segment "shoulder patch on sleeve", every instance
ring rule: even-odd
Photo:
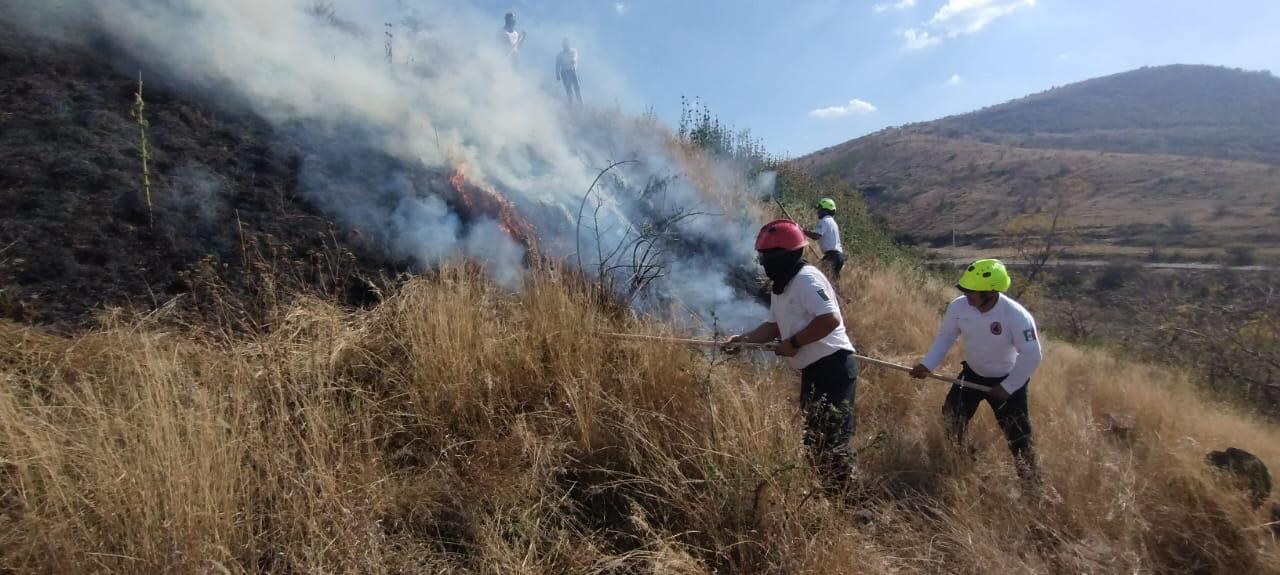
[[[1023,333],[1024,340],[1028,342],[1037,340],[1037,335],[1035,329],[1025,329]]]
[[[817,291],[818,296],[825,302],[829,302],[831,301],[829,297],[823,288],[818,288]]]

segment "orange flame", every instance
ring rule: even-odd
[[[514,204],[491,187],[473,184],[466,179],[466,165],[459,163],[449,179],[451,185],[470,213],[484,213],[498,221],[499,227],[513,239],[527,248],[532,247],[536,239],[536,229],[520,216]],[[474,194],[468,188],[478,191]]]
[[[459,164],[455,169],[454,174],[450,176],[449,180],[452,187],[462,200],[469,210],[474,211],[475,207],[471,195],[467,192],[466,187],[467,181],[465,175],[465,164]]]

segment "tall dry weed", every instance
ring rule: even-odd
[[[866,369],[859,383],[857,439],[866,487],[848,501],[818,495],[800,445],[795,378],[767,357],[727,358],[688,349],[601,339],[600,329],[667,333],[668,327],[600,309],[585,283],[550,271],[536,272],[519,294],[503,293],[471,267],[457,266],[405,284],[374,309],[342,310],[323,300],[301,297],[274,313],[267,328],[237,335],[149,319],[111,322],[71,339],[0,323],[0,567],[17,572],[597,572],[851,572],[1277,572],[1277,549],[1244,499],[1204,469],[1203,452],[1230,444],[1251,450],[1270,464],[1280,460],[1276,427],[1204,402],[1180,374],[1050,342],[1046,362],[1032,383],[1032,408],[1047,481],[1062,502],[1041,505],[1020,491],[1000,435],[985,411],[974,424],[975,460],[943,442],[936,417],[946,388],[877,369]],[[944,283],[892,269],[849,267],[839,292],[851,332],[864,352],[909,364],[928,347],[948,293]],[[1110,410],[1133,415],[1136,433],[1122,440],[1104,429]]]

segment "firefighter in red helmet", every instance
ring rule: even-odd
[[[782,342],[774,352],[801,373],[801,404],[805,417],[804,441],[809,450],[812,463],[822,477],[827,491],[840,491],[847,486],[855,470],[850,440],[855,426],[854,402],[858,369],[852,344],[847,334],[832,285],[820,270],[801,259],[807,240],[802,227],[789,220],[777,220],[763,226],[757,237],[755,246],[759,261],[773,285],[768,320],[749,332],[729,338],[725,351],[733,351],[734,343],[763,343],[778,339]]]

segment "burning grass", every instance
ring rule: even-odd
[[[458,163],[449,177],[450,186],[465,207],[464,213],[471,215],[483,215],[494,219],[505,234],[526,249],[535,249],[538,238],[536,228],[522,216],[512,202],[491,187],[473,184],[467,179],[465,163]]]
[[[1179,374],[1052,342],[1033,389],[1033,408],[1047,479],[1063,502],[1038,506],[1017,492],[1010,463],[988,413],[979,416],[973,435],[984,446],[975,462],[950,452],[940,439],[936,416],[945,388],[870,369],[860,381],[858,440],[867,486],[864,500],[854,505],[809,494],[814,482],[801,454],[793,378],[764,361],[713,359],[692,351],[592,337],[594,329],[663,331],[598,312],[582,284],[550,272],[536,272],[519,295],[504,295],[472,270],[451,267],[428,279],[411,280],[374,309],[349,311],[312,298],[297,299],[262,333],[230,337],[200,328],[174,328],[159,317],[117,321],[71,339],[0,323],[0,568],[17,572],[536,572],[1205,572],[1276,572],[1280,552],[1244,499],[1203,470],[1203,452],[1228,445],[1249,449],[1271,464],[1280,460],[1280,430],[1204,402]],[[864,351],[908,361],[928,345],[945,289],[927,278],[854,268],[840,289],[851,328]],[[1137,433],[1129,442],[1111,439],[1098,420],[1105,410],[1133,414]]]

